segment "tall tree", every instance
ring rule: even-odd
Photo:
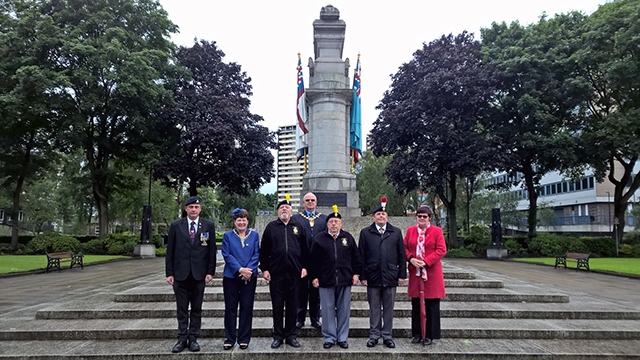
[[[383,195],[387,197],[387,213],[392,216],[402,216],[406,215],[406,208],[404,198],[397,190],[395,186],[391,184],[385,174],[391,160],[391,156],[383,156],[377,157],[370,151],[366,151],[356,166],[355,172],[356,176],[356,187],[359,194],[359,203],[361,210],[364,214],[370,214],[376,207],[380,206],[380,199]]]
[[[199,187],[222,187],[228,192],[247,195],[249,190],[256,190],[262,185],[270,181],[274,174],[274,159],[270,149],[275,149],[274,134],[260,124],[262,117],[249,111],[251,91],[250,78],[241,70],[241,66],[235,63],[223,63],[224,54],[214,43],[201,40],[189,48],[180,47],[177,56],[179,63],[191,71],[191,75],[181,78],[175,91],[175,107],[167,108],[163,115],[163,119],[170,128],[179,129],[178,139],[156,166],[156,175],[169,185],[187,183],[189,195],[196,195]]]
[[[158,2],[153,0],[44,0],[23,2],[36,9],[32,20],[35,31],[28,39],[29,43],[37,43],[51,38],[55,39],[54,45],[41,52],[46,64],[37,64],[37,70],[41,72],[51,68],[56,73],[41,75],[43,81],[54,82],[44,94],[72,99],[71,106],[60,111],[58,115],[64,118],[73,136],[69,139],[78,147],[83,149],[91,178],[92,191],[98,213],[101,236],[105,235],[108,229],[108,206],[111,192],[114,187],[123,186],[122,179],[111,165],[115,159],[135,161],[149,152],[150,144],[156,137],[148,135],[154,127],[155,110],[158,105],[171,101],[171,92],[164,87],[169,83],[175,67],[171,58],[175,46],[169,40],[170,34],[177,31],[177,27],[170,21]],[[19,18],[21,9],[17,8],[11,16]],[[9,0],[18,3],[23,0]]]
[[[5,189],[10,189],[12,200],[11,218],[12,222],[12,234],[11,245],[13,249],[17,248],[20,223],[18,214],[21,208],[21,196],[29,182],[45,173],[55,161],[62,144],[56,135],[62,132],[64,119],[62,115],[71,98],[61,90],[66,78],[56,65],[50,62],[50,56],[59,45],[59,39],[62,35],[45,12],[45,3],[22,0],[8,0],[0,3],[0,146],[3,150],[0,162],[0,178]]]
[[[601,180],[606,176],[614,186],[614,216],[617,221],[617,235],[622,238],[626,222],[625,214],[629,200],[640,186],[640,176],[637,176],[637,164],[640,154],[640,46],[640,1],[618,0],[603,5],[585,20],[582,48],[570,59],[579,66],[579,78],[588,86],[590,96],[586,107],[589,112],[588,122],[582,132],[584,157],[595,170],[596,177]]]
[[[522,173],[522,182],[528,193],[529,204],[528,219],[528,235],[531,239],[536,234],[538,187],[540,178],[549,171],[564,169],[569,161],[575,161],[575,136],[582,110],[579,105],[586,88],[575,80],[576,66],[570,60],[570,55],[579,49],[580,26],[585,16],[576,12],[548,19],[543,15],[539,22],[525,27],[516,22],[510,24],[494,22],[490,28],[481,29],[483,49],[487,61],[500,69],[503,76],[492,116],[486,118],[485,127],[503,141],[504,153],[509,160],[499,169],[513,175]]]
[[[403,64],[393,77],[392,90],[386,92],[378,107],[381,111],[372,131],[373,152],[377,155],[392,155],[393,159],[386,172],[390,180],[400,191],[434,189],[446,208],[449,227],[449,240],[456,246],[460,245],[457,239],[456,204],[456,178],[472,176],[495,167],[494,161],[498,158],[498,150],[483,133],[479,121],[485,114],[495,90],[493,71],[482,62],[479,42],[475,40],[473,34],[463,32],[455,37],[451,34],[433,41],[414,53],[413,59],[409,63]]]

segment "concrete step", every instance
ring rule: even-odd
[[[450,288],[458,287],[477,288],[503,288],[504,286],[503,281],[493,280],[487,280],[465,279],[445,279],[445,287]],[[221,278],[215,278],[206,286],[213,287],[221,287],[223,282]],[[261,278],[258,278],[257,283],[258,286],[264,286],[269,285],[267,281]],[[405,284],[400,286],[400,288],[406,288],[407,284],[405,281]]]
[[[458,318],[537,319],[616,319],[640,320],[640,311],[612,311],[605,307],[592,306],[583,304],[575,305],[571,303],[542,303],[533,305],[526,303],[488,303],[462,302],[442,302],[441,307],[441,316]],[[36,311],[36,319],[46,320],[57,319],[131,319],[154,318],[176,318],[175,302],[157,302],[129,303],[121,302],[101,304],[96,308],[97,303],[83,303],[78,305],[64,304],[43,309]],[[224,317],[224,302],[204,302],[203,307],[203,317]],[[270,301],[255,301],[253,313],[255,317],[272,317],[272,305]],[[353,301],[351,305],[351,317],[369,317],[369,307],[367,301]],[[398,301],[394,306],[394,318],[409,318],[411,314],[411,303]]]
[[[472,318],[442,318],[442,337],[447,338],[478,339],[565,339],[636,340],[640,339],[640,320],[614,320],[514,319]],[[104,319],[74,320],[0,319],[0,340],[99,340],[122,339],[169,339],[174,338],[177,326],[176,319],[163,318],[161,319]],[[223,318],[203,318],[202,329],[202,337],[220,338],[224,336]],[[350,318],[350,338],[367,338],[369,334],[369,317]],[[253,319],[253,337],[270,337],[272,333],[272,318],[258,317]],[[406,318],[394,319],[393,337],[407,338],[411,336],[410,319]],[[303,338],[320,336],[320,331],[310,327],[305,327],[299,330],[298,335]]]
[[[487,302],[523,302],[546,303],[564,303],[569,302],[569,296],[562,294],[526,293],[517,293],[505,291],[500,288],[495,289],[489,288],[485,289],[469,288],[451,288],[447,290],[447,295],[444,301]],[[119,302],[165,302],[174,301],[174,295],[170,286],[152,286],[148,287],[139,287],[126,291],[114,294],[114,301]],[[224,301],[223,289],[220,287],[207,287],[204,296],[205,301]],[[359,285],[352,287],[352,301],[367,301],[366,287]],[[255,301],[270,301],[270,296],[268,286],[260,286],[256,288]],[[399,289],[396,296],[396,301],[409,301],[409,298],[405,292]]]
[[[640,355],[640,340],[540,340],[462,339],[452,339],[448,338],[437,340],[430,346],[412,345],[408,338],[394,338],[397,348],[389,349],[379,345],[373,348],[366,348],[365,339],[349,339],[349,349],[341,349],[336,346],[330,349],[322,349],[322,338],[300,339],[301,347],[296,349],[285,344],[277,349],[270,349],[271,337],[253,337],[247,350],[241,350],[237,346],[228,351],[222,350],[223,338],[202,338],[198,340],[202,348],[201,352],[193,353],[186,351],[178,355],[169,352],[175,340],[163,339],[118,340],[68,340],[62,344],[57,341],[42,340],[28,341],[2,341],[0,351],[0,359],[24,359],[35,360],[97,359],[112,360],[125,358],[135,360],[160,359],[199,359],[276,359],[297,360],[301,358],[330,359],[341,357],[358,360],[418,359],[443,360],[536,359],[559,359],[566,360],[589,359],[638,359]]]

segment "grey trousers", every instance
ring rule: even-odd
[[[337,342],[347,341],[349,330],[350,309],[351,295],[351,286],[342,286],[338,287],[319,287],[322,318],[322,331],[324,342],[329,342],[333,343]]]
[[[375,339],[383,338],[383,340],[392,339],[393,316],[394,304],[397,287],[373,287],[367,286],[367,294],[370,311],[370,338]]]

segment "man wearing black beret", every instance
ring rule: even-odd
[[[196,196],[191,196],[185,202],[184,207],[187,217],[172,222],[169,230],[165,263],[166,267],[166,281],[173,286],[177,305],[178,333],[177,332],[178,341],[173,347],[172,352],[177,353],[187,348],[191,351],[199,351],[200,347],[196,339],[200,336],[202,307],[205,284],[213,279],[216,265],[216,243],[214,222],[199,217],[202,207],[202,200]]]
[[[370,339],[366,342],[367,347],[374,347],[382,337],[384,345],[390,348],[395,348],[395,344],[392,338],[394,303],[398,284],[403,284],[407,276],[406,271],[406,256],[403,237],[400,229],[389,224],[386,209],[386,197],[382,197],[380,206],[372,211],[374,222],[368,227],[361,230],[358,243],[363,262],[363,269],[360,279],[361,283],[367,287],[367,296],[370,309]]]
[[[298,223],[292,220],[292,208],[287,194],[286,199],[280,202],[277,207],[278,219],[271,222],[266,226],[262,236],[260,252],[260,267],[264,279],[269,282],[269,287],[273,311],[273,341],[271,345],[273,349],[280,347],[283,342],[288,344],[295,348],[300,347],[296,333],[296,322],[298,306],[298,296],[301,279],[307,276],[307,264],[309,260],[309,249],[304,228]]]

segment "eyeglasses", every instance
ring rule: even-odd
[[[303,201],[308,202],[315,202],[315,200],[313,199],[306,199]]]
[[[418,215],[415,217],[420,218],[427,218],[430,216],[426,215]]]

